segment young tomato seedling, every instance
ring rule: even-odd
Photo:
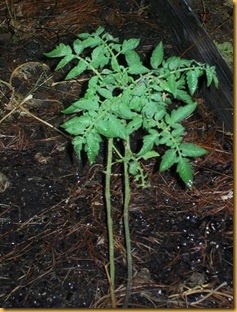
[[[187,187],[191,189],[193,182],[193,171],[190,162],[190,158],[199,157],[207,153],[206,150],[192,143],[184,142],[183,138],[185,129],[181,122],[195,111],[197,104],[192,97],[198,87],[198,81],[201,76],[205,76],[207,87],[213,82],[218,87],[218,80],[216,76],[215,67],[174,56],[165,59],[162,41],[157,45],[150,57],[150,64],[145,66],[136,50],[139,44],[139,39],[128,39],[121,43],[100,26],[94,33],[85,33],[79,34],[71,46],[60,43],[53,51],[44,54],[48,57],[61,57],[56,69],[60,69],[70,62],[74,64],[65,79],[68,80],[79,76],[85,72],[90,74],[85,92],[82,97],[63,110],[63,114],[74,114],[61,126],[73,136],[72,143],[79,160],[84,149],[91,164],[95,161],[100,149],[101,142],[105,140],[108,148],[105,187],[105,192],[109,246],[109,261],[110,267],[108,275],[112,307],[116,307],[115,288],[115,276],[113,230],[113,223],[111,209],[111,177],[112,167],[115,162],[123,164],[124,194],[123,211],[125,236],[127,256],[127,290],[123,308],[128,306],[131,289],[132,277],[132,260],[129,224],[130,176],[142,187],[147,187],[146,173],[140,162],[152,158],[160,158],[160,173],[174,166],[178,174]],[[133,136],[140,128],[142,132],[142,145],[139,150],[134,152],[130,145]],[[157,151],[157,146],[165,146],[165,152],[161,156]],[[172,109],[171,104],[176,101],[181,104],[178,108]],[[117,141],[122,143],[123,148],[118,147]]]

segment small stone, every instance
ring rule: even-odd
[[[0,173],[0,193],[2,193],[8,188],[10,184],[9,180],[6,175],[1,172]]]

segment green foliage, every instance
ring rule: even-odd
[[[226,42],[220,43],[214,40],[215,45],[216,45],[219,50],[230,67],[234,66],[233,65],[233,52],[234,54],[233,48],[233,44],[229,42]],[[233,6],[233,3],[232,4]]]
[[[191,187],[193,180],[193,171],[190,164],[190,158],[205,155],[205,150],[193,144],[183,142],[184,136],[184,128],[181,124],[183,120],[193,113],[197,105],[192,97],[198,87],[199,78],[204,75],[209,87],[213,81],[217,88],[218,82],[215,71],[215,67],[199,63],[193,60],[188,60],[173,56],[165,59],[162,41],[157,45],[150,58],[150,68],[144,65],[135,49],[139,46],[139,39],[129,39],[120,43],[118,39],[105,32],[100,26],[93,34],[86,33],[80,34],[71,46],[60,43],[53,51],[44,54],[49,57],[60,57],[61,59],[56,68],[57,71],[73,60],[75,65],[71,69],[65,79],[72,79],[85,72],[91,74],[84,96],[65,109],[62,113],[74,115],[62,125],[65,130],[74,136],[73,143],[76,152],[79,158],[83,149],[87,154],[90,163],[94,162],[99,152],[102,140],[112,138],[129,141],[130,136],[141,128],[144,134],[142,147],[136,155],[131,150],[126,160],[129,165],[129,171],[144,187],[145,175],[140,163],[141,159],[145,160],[154,157],[161,157],[160,171],[164,171],[175,165],[179,175],[187,186]],[[160,145],[166,146],[166,152],[161,156],[154,150]],[[169,105],[175,100],[181,104],[178,108],[171,110]],[[118,161],[124,161],[123,156],[117,153]]]
[[[167,149],[161,157],[160,168],[161,173],[175,165],[177,172],[187,187],[191,188],[193,183],[193,172],[190,162],[190,158],[203,156],[207,151],[191,143],[183,142],[184,128],[181,122],[193,113],[197,105],[192,96],[198,88],[198,79],[205,74],[208,87],[213,82],[218,87],[218,81],[213,67],[190,60],[184,60],[178,57],[171,57],[165,60],[162,42],[155,48],[150,58],[150,68],[144,65],[135,49],[139,46],[139,39],[129,39],[120,44],[118,39],[105,32],[100,26],[93,34],[86,33],[80,34],[71,46],[60,44],[52,51],[44,55],[51,57],[62,57],[55,70],[61,69],[73,60],[75,65],[71,69],[65,79],[72,79],[85,72],[91,74],[84,96],[73,103],[62,112],[66,114],[74,114],[62,126],[66,131],[74,136],[72,143],[79,158],[84,149],[90,163],[94,162],[99,152],[101,142],[106,138],[108,147],[107,166],[105,176],[105,193],[107,216],[110,273],[108,275],[112,308],[116,308],[115,295],[115,277],[114,244],[113,226],[111,208],[111,174],[112,160],[115,154],[116,161],[123,164],[124,172],[124,198],[123,209],[124,231],[127,255],[127,290],[123,307],[127,308],[131,292],[132,270],[132,252],[129,225],[130,175],[134,176],[134,180],[143,187],[147,186],[147,176],[141,162],[161,156],[156,150],[156,146],[163,145]],[[130,147],[131,136],[141,128],[144,134],[142,146],[138,152],[133,152]],[[114,144],[114,138],[123,142],[124,149],[121,153]],[[177,109],[171,109],[170,105],[175,100],[181,104]]]

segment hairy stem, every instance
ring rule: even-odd
[[[107,219],[108,234],[109,248],[109,268],[110,266],[109,275],[110,295],[112,308],[116,308],[115,295],[114,290],[115,278],[115,274],[114,253],[114,249],[113,228],[112,212],[111,205],[111,195],[110,191],[111,187],[111,179],[112,161],[113,139],[109,137],[108,142],[108,146],[107,167],[106,171],[105,188],[105,197],[106,201]]]
[[[129,213],[130,191],[130,185],[128,167],[128,162],[126,161],[126,157],[128,153],[130,153],[129,143],[128,141],[125,143],[124,172],[124,212],[123,216],[124,220],[124,226],[125,238],[127,257],[127,284],[125,302],[124,300],[123,308],[127,308],[131,293],[132,277],[132,259],[131,242],[129,224]]]

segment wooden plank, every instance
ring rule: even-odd
[[[212,85],[208,90],[204,86],[200,88],[199,94],[205,99],[205,103],[217,117],[218,119],[227,131],[233,131],[233,76],[232,72],[210,38],[207,32],[196,17],[192,12],[185,0],[150,0],[153,8],[157,13],[164,24],[173,35],[178,53],[185,58],[193,59],[211,65],[215,65],[219,81],[219,88],[217,89]]]

